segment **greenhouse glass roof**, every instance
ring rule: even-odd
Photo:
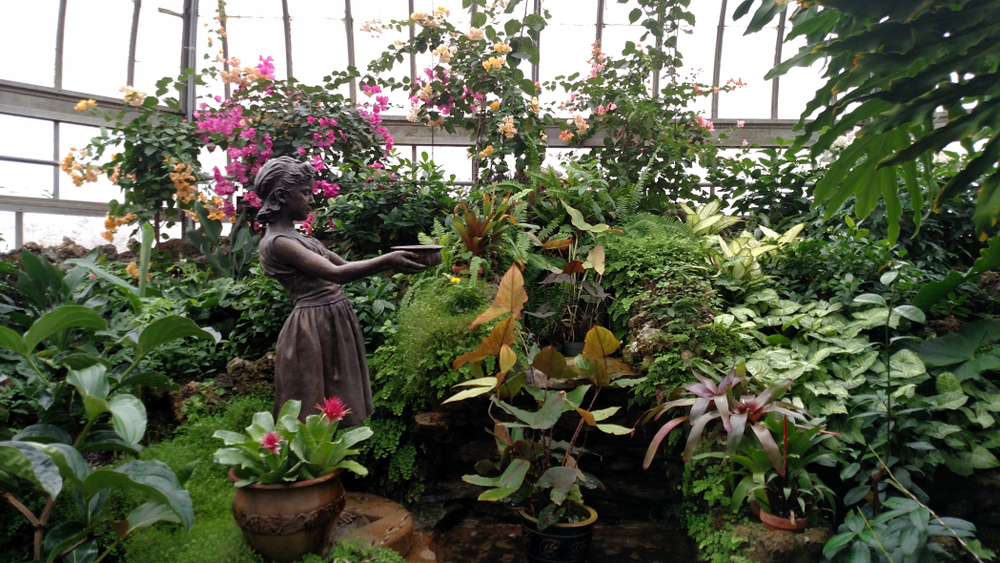
[[[226,45],[209,40],[219,2],[208,0],[39,0],[5,4],[7,22],[31,22],[0,35],[0,48],[10,55],[0,77],[0,198],[0,248],[7,250],[27,240],[57,244],[65,235],[88,247],[96,244],[108,201],[118,196],[120,190],[105,179],[77,188],[57,165],[71,147],[84,146],[103,121],[72,108],[81,99],[93,99],[108,110],[121,108],[121,88],[129,83],[140,91],[152,92],[161,77],[177,75],[184,66],[204,64],[204,55],[214,58],[221,48],[250,65],[272,56],[277,78],[292,76],[305,83],[316,83],[332,70],[342,70],[353,64],[362,71],[395,40],[406,37],[408,29],[367,32],[375,24],[407,19],[412,12],[447,8],[453,23],[469,25],[474,8],[462,8],[462,0],[381,0],[373,3],[348,0],[232,0],[226,4]],[[820,68],[796,69],[777,80],[763,80],[770,67],[798,51],[798,43],[780,41],[785,33],[784,16],[760,33],[744,35],[747,20],[732,21],[737,2],[724,0],[692,0],[690,8],[697,24],[684,26],[677,39],[686,75],[676,79],[719,85],[730,79],[742,79],[746,87],[700,99],[694,108],[723,125],[744,119],[746,138],[762,146],[773,145],[776,138],[792,138],[791,128],[820,83]],[[523,9],[550,12],[551,20],[541,35],[539,65],[532,68],[532,77],[543,82],[576,72],[588,72],[591,47],[597,40],[605,52],[617,54],[628,41],[637,42],[645,29],[629,22],[630,4],[607,0],[526,0]],[[386,121],[405,157],[427,152],[460,182],[471,180],[466,137],[407,123],[405,94],[394,91]],[[395,78],[416,73],[431,60],[429,53],[393,70]],[[198,88],[197,95],[224,95],[221,84]],[[344,93],[357,96],[353,83]],[[559,154],[558,141],[550,153]]]

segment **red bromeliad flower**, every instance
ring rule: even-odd
[[[274,431],[270,431],[261,438],[261,448],[268,449],[273,455],[278,455],[280,451],[280,443],[285,439]]]
[[[324,417],[331,421],[339,421],[347,414],[351,412],[347,405],[337,396],[330,398],[325,398],[322,406],[318,404],[316,406],[322,413]]]

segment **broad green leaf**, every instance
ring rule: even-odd
[[[591,225],[586,222],[582,214],[577,210],[570,206],[564,201],[560,200],[571,217],[571,223],[577,228],[583,231],[593,232],[595,233],[606,232],[611,230],[607,224],[603,224]]]
[[[164,344],[180,338],[189,337],[217,342],[216,336],[200,328],[194,321],[185,317],[170,316],[161,318],[145,326],[140,333],[135,350],[135,358],[139,359],[144,357],[153,350]]]
[[[98,555],[98,544],[96,539],[92,539],[82,544],[75,548],[61,559],[63,563],[93,563],[96,559]]]
[[[145,432],[147,421],[147,415],[143,403],[133,396],[128,394],[120,394],[113,397],[108,403],[108,408],[112,414],[112,424],[117,434],[130,444],[135,445],[141,440]]]
[[[875,294],[868,293],[859,295],[853,298],[853,302],[857,303],[870,304],[874,304],[882,306],[886,306],[886,301],[882,296]]]
[[[3,470],[28,481],[46,492],[50,497],[55,498],[62,490],[63,482],[57,467],[51,458],[30,445],[13,442],[0,442],[0,466]]]
[[[157,522],[164,521],[177,523],[181,523],[181,519],[169,504],[159,501],[149,501],[135,508],[127,517],[124,522],[125,525],[120,527],[116,524],[118,539],[121,540],[134,530],[151,525]]]
[[[613,424],[597,424],[596,426],[598,430],[608,434],[619,435],[626,435],[634,433],[634,429]]]
[[[31,352],[24,340],[21,336],[12,330],[6,327],[0,327],[0,347],[12,350],[22,356],[27,357]]]
[[[902,305],[894,308],[893,310],[901,316],[915,322],[923,324],[927,321],[924,312],[918,308],[910,305]]]
[[[990,452],[985,448],[977,445],[969,455],[968,460],[975,469],[990,469],[1000,466],[1000,461]]]
[[[953,374],[949,372],[944,372],[936,378],[936,389],[939,394],[950,393],[962,393],[962,389],[961,384]]]
[[[29,353],[35,349],[39,343],[55,333],[64,329],[73,327],[86,328],[97,330],[107,330],[107,324],[92,308],[75,305],[63,305],[50,312],[43,315],[35,322],[24,336],[24,342]]]
[[[117,385],[117,387],[144,386],[148,387],[170,389],[174,390],[179,389],[178,385],[174,383],[172,379],[160,372],[156,371],[144,371],[126,375]]]
[[[71,436],[64,430],[57,426],[49,424],[36,424],[27,427],[19,431],[14,436],[12,440],[42,443],[51,443],[53,442],[71,445],[73,440]]]
[[[911,350],[904,349],[894,354],[890,357],[890,362],[891,376],[894,378],[900,377],[905,378],[912,378],[926,373],[925,367],[919,356]]]
[[[506,426],[526,426],[538,430],[549,429],[553,427],[563,412],[563,408],[567,401],[565,391],[550,393],[546,401],[538,411],[532,412],[517,408],[493,398],[494,402],[504,410],[518,419],[524,424],[513,424],[505,423]]]
[[[961,392],[948,392],[933,396],[927,397],[924,400],[935,410],[956,410],[965,405],[969,398],[968,396]]]
[[[90,367],[79,370],[68,370],[66,381],[77,388],[81,396],[85,398],[91,396],[100,399],[106,399],[110,391],[110,387],[108,379],[105,374],[107,369],[103,364],[95,364]]]
[[[162,461],[131,461],[114,470],[108,469],[98,469],[89,474],[80,488],[85,495],[92,495],[105,487],[118,487],[145,495],[168,506],[186,528],[191,529],[194,516],[189,493],[181,487],[172,470]]]
[[[59,469],[60,474],[68,483],[79,486],[91,473],[91,467],[84,459],[78,450],[69,445],[58,443],[47,444],[29,443],[29,447],[33,447],[49,457]],[[95,493],[100,489],[96,489],[90,496]]]

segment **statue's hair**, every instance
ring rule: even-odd
[[[290,191],[296,187],[308,184],[315,179],[315,169],[310,163],[300,162],[288,156],[282,156],[268,160],[257,173],[254,180],[254,189],[262,203],[257,213],[257,220],[262,224],[268,224],[277,220],[281,205],[277,194],[283,194],[286,198]]]

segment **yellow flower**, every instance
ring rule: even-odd
[[[494,151],[494,149],[492,145],[488,145],[488,146],[478,153],[481,159],[482,158],[486,158],[490,156]]]
[[[491,64],[489,60],[484,60],[482,63],[483,68],[487,70],[489,70],[491,66]]]
[[[503,123],[499,127],[499,133],[503,134],[508,139],[512,138],[518,131],[514,126],[512,116],[507,116],[503,118]]]
[[[427,101],[429,101],[434,98],[434,93],[433,89],[430,84],[427,84],[422,87],[417,96],[420,99]]]
[[[494,101],[489,105],[490,109],[495,110],[499,109],[500,105],[500,102],[498,101]]]
[[[458,283],[462,280],[458,277],[453,277],[449,279],[451,283]]]
[[[89,108],[96,107],[97,103],[94,99],[90,99],[88,100],[82,100],[74,106],[74,110],[83,111]]]
[[[537,97],[532,97],[531,102],[531,111],[537,114],[540,110],[540,106]]]
[[[411,19],[415,20],[417,21],[426,19],[428,15],[426,12],[415,12],[411,14]]]
[[[494,68],[499,68],[505,63],[505,59],[501,57],[491,57],[489,60],[491,64]]]
[[[136,263],[131,261],[126,268],[126,272],[134,277],[139,277],[140,273],[139,269],[137,267]]]
[[[493,45],[494,52],[497,52],[506,54],[511,52],[512,48],[508,45],[498,42]]]

